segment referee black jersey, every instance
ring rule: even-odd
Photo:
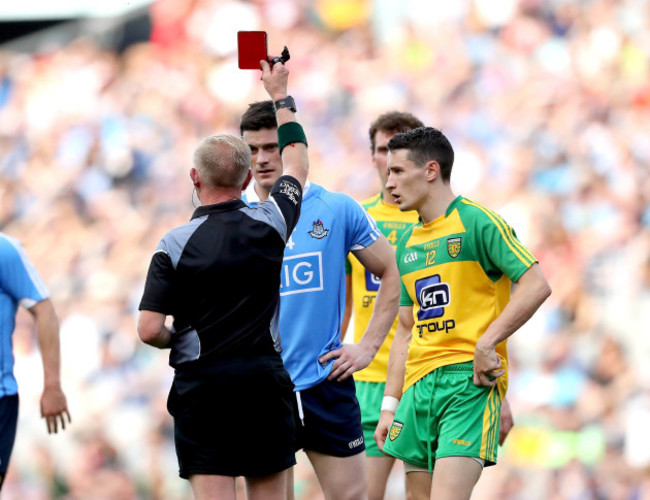
[[[194,213],[190,221],[168,232],[161,240],[152,258],[139,308],[173,316],[170,365],[177,369],[215,365],[212,361],[218,360],[256,358],[266,354],[279,359],[272,339],[277,337],[271,325],[276,324],[279,304],[280,274],[285,246],[299,218],[302,195],[301,186],[295,178],[283,175],[273,186],[268,200],[253,208],[238,200],[200,207]]]

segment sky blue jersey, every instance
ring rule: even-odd
[[[381,235],[374,221],[362,207],[348,195],[330,192],[318,185],[308,183],[305,188],[299,221],[286,245],[282,269],[279,331],[280,335],[283,361],[298,391],[304,390],[314,386],[326,379],[332,369],[333,359],[322,366],[318,360],[320,356],[341,346],[341,324],[345,307],[345,261],[349,252],[367,247]],[[260,201],[251,186],[242,199],[252,205]]]
[[[19,241],[5,234],[0,231],[0,397],[18,394],[17,383],[13,373],[14,362],[12,336],[15,326],[15,317],[19,303],[26,308],[31,308],[37,303],[49,297],[49,293],[32,265]]]

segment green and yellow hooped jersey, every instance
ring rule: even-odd
[[[373,311],[380,280],[364,268],[354,255],[350,253],[349,260],[351,267],[352,290],[354,314],[354,341],[358,343],[365,331]],[[405,232],[410,226],[418,222],[418,216],[416,211],[401,212],[397,206],[384,203],[381,193],[363,201],[362,205],[377,223],[378,227],[394,248]],[[390,348],[395,332],[397,324],[397,318],[377,354],[368,367],[354,374],[355,380],[370,382],[385,382]]]
[[[420,223],[409,228],[398,243],[396,256],[401,278],[401,291],[400,306],[412,306],[414,323],[406,368],[404,391],[424,376],[441,366],[472,361],[476,342],[503,310],[510,299],[511,286],[537,260],[518,240],[513,230],[499,215],[477,203],[459,196],[449,206],[445,215],[425,225]],[[497,353],[501,358],[506,372],[498,381],[499,393],[504,396],[507,388],[507,351],[505,341],[497,345]]]

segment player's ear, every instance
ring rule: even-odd
[[[440,167],[439,163],[434,160],[432,160],[426,163],[426,171],[427,181],[433,182],[437,178],[439,177],[440,173]]]

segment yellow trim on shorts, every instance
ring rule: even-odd
[[[498,442],[498,436],[494,436],[498,429],[497,422],[497,407],[500,399],[498,391],[493,387],[490,391],[484,412],[483,419],[483,428],[480,452],[480,457],[491,462],[496,462],[496,445]]]

